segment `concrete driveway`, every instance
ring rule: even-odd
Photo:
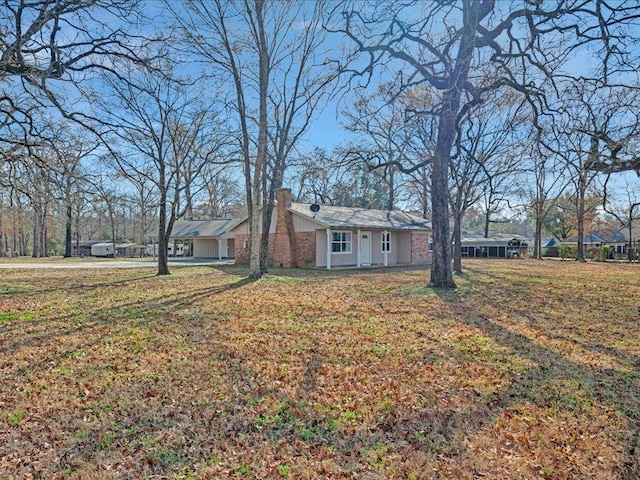
[[[11,263],[0,262],[0,268],[11,269],[92,269],[115,268],[157,268],[157,261],[150,260],[121,260],[87,261],[67,260],[51,261],[50,260],[39,262],[35,261],[31,262]],[[186,266],[198,266],[225,265],[234,264],[233,260],[202,259],[192,258],[170,258],[168,263],[169,267]]]

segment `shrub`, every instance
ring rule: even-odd
[[[602,244],[599,250],[598,260],[601,261],[605,261],[609,259],[613,258],[613,249],[610,245]]]
[[[568,245],[562,243],[558,245],[558,252],[559,256],[563,259],[568,258],[575,258],[575,257],[577,253],[577,245]]]

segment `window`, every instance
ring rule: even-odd
[[[391,239],[390,232],[382,232],[381,237],[381,250],[383,253],[392,251],[391,250]]]
[[[339,232],[332,232],[332,238],[331,253],[352,253],[352,239],[351,232]]]

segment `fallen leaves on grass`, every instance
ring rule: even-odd
[[[136,478],[215,479],[220,478],[505,479],[524,478],[585,479],[633,478],[637,463],[640,390],[637,299],[640,295],[638,266],[481,260],[468,262],[468,277],[459,279],[457,293],[425,289],[426,273],[418,268],[343,272],[281,270],[258,281],[247,281],[241,269],[182,268],[169,277],[155,277],[149,272],[105,271],[37,271],[38,284],[30,271],[0,271],[0,282],[8,293],[0,296],[0,371],[4,382],[0,395],[0,478]]]

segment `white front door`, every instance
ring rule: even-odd
[[[360,255],[361,265],[368,266],[366,265],[371,265],[371,232],[362,232],[360,239]]]

